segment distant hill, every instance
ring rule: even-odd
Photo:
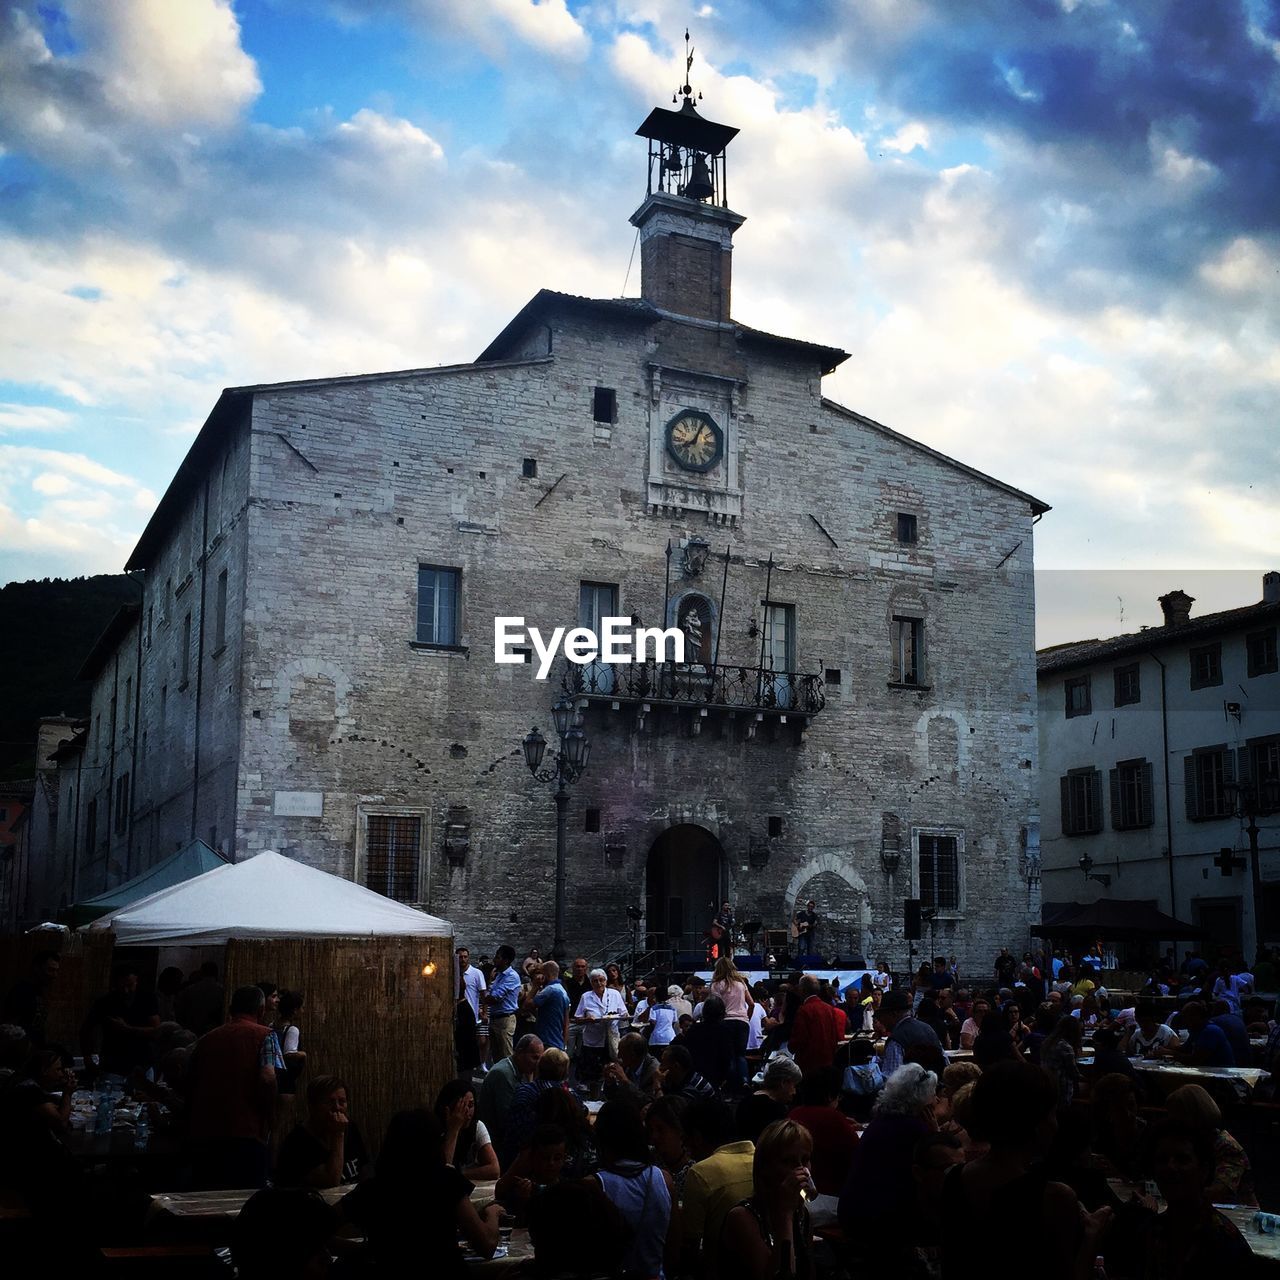
[[[35,769],[35,734],[38,718],[49,715],[85,716],[89,706],[90,684],[74,678],[97,637],[121,605],[138,600],[138,586],[124,575],[102,575],[68,580],[50,579],[9,584],[0,589],[0,781],[32,776]]]

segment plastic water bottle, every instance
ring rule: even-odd
[[[112,1132],[113,1116],[113,1101],[109,1092],[101,1092],[99,1096],[96,1110],[94,1131],[95,1135],[108,1135]]]
[[[145,1103],[139,1113],[136,1123],[134,1137],[134,1149],[141,1152],[147,1148],[149,1140],[149,1112]]]

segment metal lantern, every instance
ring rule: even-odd
[[[590,744],[583,730],[577,726],[568,730],[563,739],[563,749],[566,763],[575,776],[582,773],[586,768],[590,751]]]
[[[563,693],[552,708],[553,723],[558,737],[563,738],[569,730],[574,714],[574,703]]]
[[[546,739],[535,726],[523,739],[522,746],[526,763],[531,772],[536,773],[541,764],[546,748]]]

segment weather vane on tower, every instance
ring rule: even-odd
[[[684,82],[673,95],[672,102],[677,102],[679,95],[683,95],[687,103],[691,105],[694,100],[694,94],[690,81],[690,74],[695,50],[690,43],[690,33],[687,28],[684,34],[686,48],[685,59],[685,71]],[[696,96],[697,101],[703,99],[700,91]]]

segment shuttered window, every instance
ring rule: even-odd
[[[1223,681],[1221,659],[1221,643],[1214,643],[1209,645],[1194,647],[1189,650],[1190,673],[1190,689],[1196,689],[1221,685]]]
[[[1065,714],[1067,718],[1091,714],[1091,678],[1087,676],[1068,678],[1064,681],[1065,705]]]
[[[1250,634],[1246,636],[1247,676],[1252,677],[1276,672],[1280,667],[1277,651],[1277,630],[1273,627],[1268,629]]]
[[[1114,668],[1114,705],[1118,707],[1137,703],[1141,701],[1140,682],[1140,668],[1138,662]]]
[[[1113,829],[1124,830],[1148,827],[1154,823],[1153,786],[1153,765],[1145,760],[1120,761],[1110,772],[1111,815]]]
[[[1208,821],[1231,816],[1235,811],[1235,794],[1229,789],[1235,782],[1235,754],[1224,745],[1196,750],[1184,760],[1184,781],[1186,816],[1191,821]]]
[[[1251,803],[1253,814],[1262,815],[1280,813],[1280,736],[1252,740],[1238,751],[1239,779],[1245,790],[1246,805]]]
[[[1102,792],[1100,772],[1092,767],[1071,771],[1060,779],[1062,834],[1067,835],[1093,834],[1102,830]]]
[[[414,903],[419,901],[419,873],[422,821],[420,817],[373,814],[367,817],[365,883],[368,888],[401,902]]]
[[[958,910],[960,904],[958,843],[955,836],[924,835],[919,836],[919,896],[923,907],[946,912]]]

